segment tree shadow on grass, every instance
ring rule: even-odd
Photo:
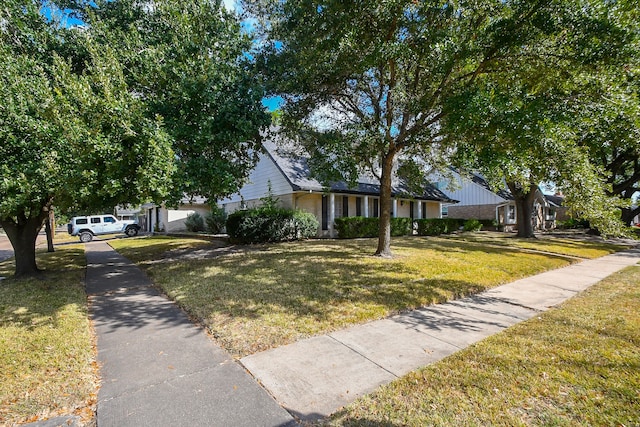
[[[44,271],[35,277],[27,278],[16,278],[11,275],[15,264],[11,259],[0,263],[0,275],[8,275],[4,280],[0,281],[0,320],[2,324],[16,326],[29,330],[48,325],[56,327],[59,312],[69,304],[76,304],[81,307],[86,306],[86,298],[83,281],[84,263],[84,253],[81,248],[70,248],[52,253],[42,252],[39,256],[39,265]]]
[[[203,323],[216,334],[236,334],[230,340],[245,340],[238,331],[228,331],[233,322],[241,329],[249,325],[275,337],[271,345],[281,345],[311,334],[324,333],[409,310],[471,295],[500,284],[520,267],[512,267],[516,260],[528,262],[535,273],[542,269],[535,263],[543,258],[566,262],[560,257],[525,254],[507,248],[484,248],[479,245],[438,240],[396,239],[394,244],[398,257],[390,260],[372,256],[375,240],[313,241],[301,243],[259,246],[241,253],[230,253],[202,259],[186,257],[163,263],[144,265],[152,280],[174,299],[191,315]],[[425,257],[437,255],[437,259],[425,267],[419,264],[421,256],[410,252],[424,251]],[[474,259],[492,259],[496,265],[484,265]]]

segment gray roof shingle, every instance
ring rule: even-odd
[[[320,183],[317,179],[313,178],[306,157],[300,154],[295,154],[294,150],[289,147],[285,141],[275,142],[271,140],[263,140],[264,149],[289,182],[295,191],[324,191],[328,189]],[[397,179],[392,185],[392,196],[403,196],[420,200],[427,200],[451,203],[457,202],[429,183],[425,183],[424,190],[421,194],[409,191],[407,186]],[[380,195],[380,186],[376,178],[360,175],[355,187],[350,187],[344,182],[335,182],[330,184],[328,190],[332,192],[351,194]]]

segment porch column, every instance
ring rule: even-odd
[[[393,218],[397,217],[397,205],[398,203],[396,198],[394,198],[392,204],[392,210],[391,217]]]
[[[363,211],[363,216],[366,218],[370,217],[369,216],[369,210],[368,208],[369,204],[369,200],[368,196],[364,196],[363,199],[364,208]]]
[[[422,219],[422,208],[423,202],[421,201],[417,201],[417,212],[416,219]]]
[[[334,232],[335,210],[335,197],[334,193],[330,193],[329,196],[329,202],[328,223],[329,233],[330,237],[334,237]]]

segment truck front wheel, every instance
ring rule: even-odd
[[[138,233],[138,228],[133,226],[129,227],[128,226],[125,230],[125,234],[129,237],[133,237],[137,235]]]

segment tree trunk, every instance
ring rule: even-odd
[[[391,240],[391,224],[390,226],[392,201],[391,194],[391,189],[393,162],[394,154],[387,154],[383,160],[380,191],[380,204],[379,235],[378,246],[374,255],[388,258],[392,257],[390,246]]]
[[[54,252],[55,250],[53,242],[53,234],[51,220],[51,215],[48,215],[45,221],[45,231],[47,243],[47,248],[48,252]]]
[[[517,234],[517,237],[528,238],[535,238],[532,220],[533,206],[536,192],[538,187],[534,184],[530,184],[528,188],[524,188],[520,185],[512,182],[507,182],[507,185],[513,195],[516,206]]]
[[[27,219],[24,215],[16,221],[0,221],[0,224],[5,231],[14,249],[15,265],[15,276],[18,277],[37,275],[40,271],[36,264],[35,246],[37,237],[42,227],[44,219],[46,218],[46,212]]]
[[[640,214],[640,206],[633,208],[622,208],[621,213],[621,218],[624,224],[628,226],[632,226],[633,224],[632,223],[635,216]]]

